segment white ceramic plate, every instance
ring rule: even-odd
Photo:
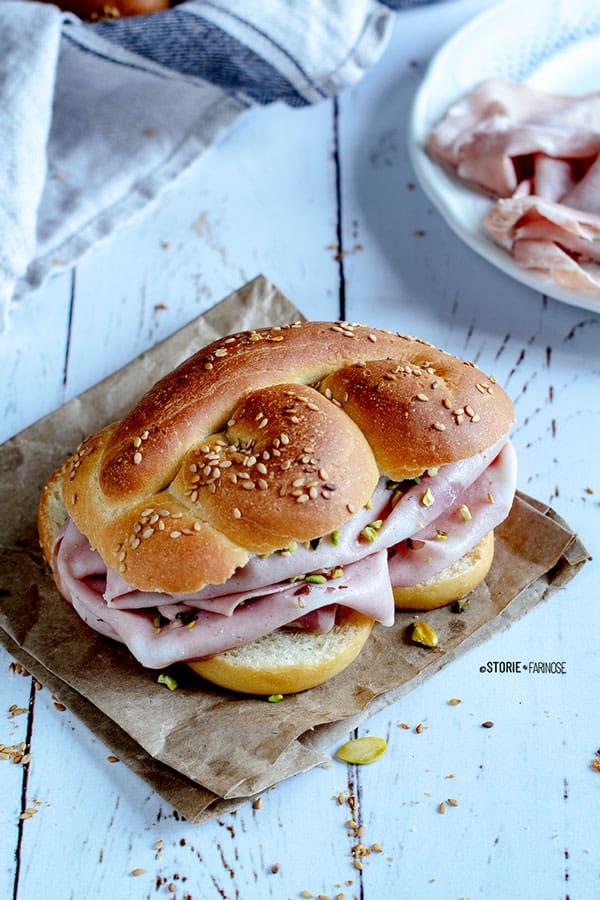
[[[600,0],[505,0],[474,19],[454,35],[435,55],[416,96],[410,121],[409,150],[420,185],[456,234],[480,255],[517,280],[555,299],[600,313],[600,300],[588,295],[563,288],[546,276],[517,267],[508,253],[493,242],[483,230],[482,223],[491,205],[486,197],[465,185],[429,157],[424,148],[427,135],[452,104],[484,79],[498,77],[521,81],[554,93],[582,94],[600,90]]]

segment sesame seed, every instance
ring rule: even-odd
[[[428,402],[429,398],[424,394],[420,393],[416,395],[416,399],[420,400],[418,401]]]
[[[329,477],[327,472],[324,468],[320,468],[318,473],[320,478],[325,482],[327,482]]]
[[[232,511],[233,517],[237,519],[241,518],[242,514],[239,508],[235,507],[234,507]]]
[[[258,425],[259,429],[262,429],[266,427],[268,423],[268,418],[263,418]]]
[[[450,401],[446,398],[445,397],[442,401],[442,405],[447,409],[451,409],[451,405]]]
[[[152,536],[154,533],[154,529],[150,527],[146,527],[142,532],[141,534],[141,538],[145,540]]]
[[[147,440],[149,436],[149,431],[147,430],[145,430],[142,434],[141,436],[142,440]]]
[[[289,444],[289,438],[287,434],[283,432],[280,436],[280,438],[281,442],[284,446]]]
[[[174,539],[176,539],[180,537],[181,536],[181,532],[177,530],[174,530],[170,532],[170,537]]]
[[[446,426],[442,423],[437,422],[433,424],[433,428],[438,431],[444,431],[446,430]]]
[[[372,342],[374,343],[377,341],[377,337],[375,334],[369,333],[368,335],[368,339]]]
[[[153,508],[149,508],[142,511],[141,516],[144,517],[150,516],[154,511]]]
[[[309,496],[305,493],[301,493],[298,497],[297,495],[296,502],[299,503],[304,503],[308,501],[309,500]]]
[[[141,446],[142,442],[141,438],[139,437],[135,437],[133,441],[133,445],[137,448]]]
[[[255,484],[252,480],[247,480],[242,482],[241,487],[246,490],[254,490],[255,488]]]
[[[477,414],[476,414],[471,417],[471,421],[474,423],[476,423],[480,421],[480,416]]]
[[[474,412],[471,406],[470,405],[466,405],[468,406],[465,406],[465,412],[469,417],[473,417],[474,413]]]
[[[261,478],[260,478],[257,483],[258,487],[260,490],[264,490],[268,489],[268,483],[265,479]]]
[[[215,351],[214,356],[220,358],[224,357],[226,356],[228,352],[226,348],[220,348]]]
[[[307,408],[308,408],[314,411],[318,411],[319,407],[314,403],[310,401],[307,401],[306,404]]]
[[[139,465],[142,461],[142,455],[139,451],[134,454],[133,461],[135,465]]]

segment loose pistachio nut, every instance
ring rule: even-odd
[[[384,753],[387,748],[386,742],[383,738],[372,736],[365,736],[357,739],[350,740],[344,744],[338,749],[337,754],[338,758],[345,762],[353,764],[368,764],[374,762]]]
[[[438,635],[430,625],[424,621],[418,619],[413,625],[411,637],[413,643],[417,643],[427,647],[433,648],[437,646],[439,642]]]
[[[171,691],[177,690],[178,684],[176,679],[166,673],[161,673],[157,678],[157,683],[164,685]]]

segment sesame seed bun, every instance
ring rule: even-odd
[[[427,580],[414,585],[393,588],[396,608],[408,610],[430,610],[447,605],[466,596],[482,582],[491,568],[494,552],[494,534],[490,531],[478,544],[451,565]]]
[[[420,340],[346,323],[310,322],[235,334],[212,343],[160,380],[121,421],[86,439],[59,472],[66,511],[108,564],[135,588],[176,593],[200,590],[206,583],[223,583],[255,553],[269,553],[297,541],[308,541],[340,527],[370,498],[381,472],[394,480],[416,475],[431,467],[469,457],[493,445],[515,421],[512,404],[506,393],[479,369]]]
[[[227,651],[206,660],[191,661],[186,664],[205,679],[219,686],[241,693],[262,695],[289,694],[310,689],[332,678],[348,667],[361,651],[373,628],[373,620],[353,610],[340,609],[333,630],[324,634],[314,634],[302,631],[282,630],[269,634],[250,643]]]
[[[478,368],[414,338],[343,322],[310,322],[237,333],[213,342],[157,382],[123,419],[86,438],[75,452],[50,478],[39,501],[39,536],[46,559],[52,564],[52,545],[68,516],[106,563],[134,589],[173,595],[199,591],[207,584],[223,584],[255,554],[269,554],[298,542],[308,542],[337,530],[369,501],[382,474],[397,482],[445,464],[469,458],[497,444],[510,431],[515,411],[506,393]],[[334,631],[324,636],[283,629],[240,648],[189,664],[202,677],[235,691],[258,694],[288,693],[308,689],[334,676],[352,662],[369,636],[374,621],[340,606]],[[397,606],[426,610],[448,603],[472,589],[487,573],[493,551],[492,536],[444,573],[415,588],[394,590]]]

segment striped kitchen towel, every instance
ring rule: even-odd
[[[280,101],[297,107],[324,100],[358,80],[378,58],[386,43],[394,8],[407,6],[407,0],[191,0],[154,15],[87,24],[47,3],[0,0],[0,171],[6,176],[0,180],[0,321],[11,302],[44,281],[51,272],[73,265],[86,251],[150,203],[179,174],[194,161],[250,106]]]

